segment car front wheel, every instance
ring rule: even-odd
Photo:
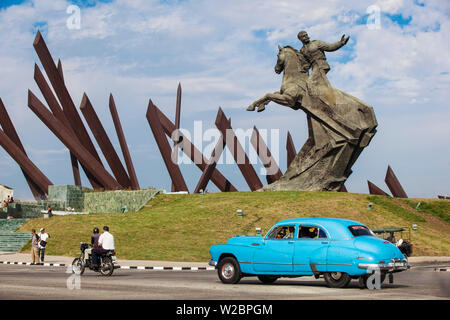
[[[219,261],[218,268],[218,275],[220,280],[225,284],[235,284],[239,282],[241,278],[241,272],[239,264],[235,258],[231,257],[227,257]]]
[[[351,278],[347,273],[339,272],[328,272],[324,274],[324,278],[326,283],[329,287],[336,288],[343,288],[347,286],[351,280]]]

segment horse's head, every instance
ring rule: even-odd
[[[285,52],[284,48],[279,45],[278,46],[279,52],[277,56],[277,62],[274,68],[276,73],[279,74],[284,70],[285,58],[286,60]]]
[[[277,62],[275,66],[275,73],[280,74],[285,68],[292,67],[295,63],[295,67],[297,70],[300,64],[300,61],[297,56],[297,50],[290,46],[281,47],[279,44],[278,46],[279,52],[277,56]]]

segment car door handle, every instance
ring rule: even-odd
[[[252,243],[251,245],[255,246],[259,246],[259,243]]]
[[[330,242],[326,241],[322,241],[321,243],[324,244],[328,244]]]
[[[289,244],[293,244],[295,242],[291,240],[292,241],[288,241]]]

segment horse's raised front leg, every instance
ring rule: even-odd
[[[271,101],[284,106],[292,107],[295,103],[294,99],[290,96],[289,95],[281,94],[278,90],[277,92],[271,93],[266,94],[265,96],[257,100],[253,103],[247,108],[247,111],[254,111],[256,107],[258,112],[264,111],[265,110],[265,106]]]

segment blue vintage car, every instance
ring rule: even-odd
[[[214,245],[210,247],[211,260],[209,264],[215,266],[218,271],[218,276],[223,283],[230,284],[238,283],[242,277],[255,276],[264,283],[271,283],[282,277],[314,276],[318,278],[323,276],[328,286],[341,288],[347,286],[352,279],[359,279],[361,286],[367,287],[370,276],[376,270],[381,277],[381,283],[387,274],[392,282],[392,273],[407,270],[410,266],[406,258],[395,245],[375,236],[371,230],[361,223],[349,220],[333,218],[298,218],[281,221],[275,224],[264,237],[236,236],[230,239],[227,244]]]

